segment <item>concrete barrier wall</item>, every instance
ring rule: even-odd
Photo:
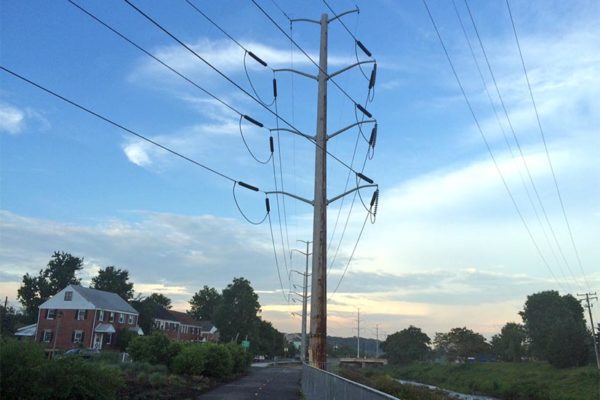
[[[302,392],[307,400],[392,400],[390,399],[398,400],[398,398],[379,391],[344,378],[329,372],[315,368],[304,363],[302,374]]]

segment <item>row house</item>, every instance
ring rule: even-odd
[[[57,349],[66,349],[76,347],[80,347],[100,349],[105,348],[115,348],[118,334],[123,330],[129,330],[141,335],[144,333],[138,325],[139,313],[123,299],[115,293],[74,285],[69,285],[40,306],[36,331],[36,341],[44,343],[49,347]]]
[[[209,341],[210,342],[217,342],[219,337],[216,327],[209,321],[199,321],[184,312],[169,310],[163,307],[159,307],[156,311],[153,321],[153,325],[154,329],[160,331],[172,339],[180,341],[201,342]]]

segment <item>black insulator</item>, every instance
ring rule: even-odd
[[[376,140],[377,136],[378,125],[379,124],[375,123],[372,129],[369,141],[369,146],[373,148],[375,147]]]
[[[259,190],[260,189],[256,187],[248,184],[241,181],[236,182],[241,186],[250,190],[258,192]]]
[[[356,103],[356,107],[364,114],[368,117],[371,118],[372,118],[372,114],[368,111],[362,106],[360,104]]]
[[[377,199],[379,195],[379,190],[377,189],[373,194],[370,204],[371,207],[373,207],[373,206],[377,200]]]
[[[359,41],[357,39],[356,43],[361,50],[369,57],[372,57],[372,53]]]
[[[361,173],[357,173],[357,176],[361,179],[369,183],[369,184],[373,184],[374,181],[368,177]]]
[[[273,95],[276,99],[277,95],[277,83],[276,79],[273,79]]]
[[[267,213],[270,213],[270,202],[268,197],[266,197],[265,200],[266,209]]]
[[[274,143],[273,138],[271,135],[269,139],[270,149],[271,153],[275,152],[274,151]]]
[[[260,122],[254,119],[253,118],[246,115],[243,115],[243,118],[252,123],[262,128],[264,125]]]
[[[254,52],[248,51],[248,55],[250,56],[265,67],[267,66],[267,63],[265,62],[253,53]]]
[[[377,66],[376,62],[373,66],[373,68],[370,76],[369,85],[369,89],[373,89],[375,85],[376,77]]]

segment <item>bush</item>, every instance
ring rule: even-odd
[[[41,371],[48,362],[44,353],[43,347],[35,343],[6,339],[8,340],[2,340],[0,348],[0,369],[2,376],[0,380],[0,398],[5,399],[32,399],[37,398],[36,388],[39,384]]]
[[[206,351],[205,360],[205,375],[218,378],[225,377],[231,374],[233,370],[233,361],[231,355],[224,345],[220,345],[211,343],[202,344],[202,348]]]
[[[172,369],[174,373],[182,375],[203,375],[205,368],[205,361],[206,359],[204,347],[198,344],[194,344],[183,347],[182,349],[176,357],[174,357],[172,364]]]
[[[181,349],[181,345],[179,343],[173,342],[166,336],[158,332],[155,332],[148,336],[142,336],[133,338],[127,347],[127,351],[135,361],[141,361],[153,364],[161,364],[169,366],[173,358],[178,354]]]
[[[225,345],[231,356],[233,364],[232,369],[232,373],[241,373],[246,372],[251,363],[252,359],[252,355],[248,352],[243,349],[239,344],[233,343],[229,343]]]

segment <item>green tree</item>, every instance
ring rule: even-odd
[[[567,367],[584,365],[588,358],[589,349],[587,344],[588,334],[585,323],[583,306],[571,295],[562,296],[556,291],[545,291],[528,296],[523,310],[520,314],[524,322],[530,341],[530,348],[532,356],[543,360],[547,360],[552,364],[558,367]]]
[[[213,321],[216,326],[219,330],[221,340],[225,342],[236,339],[239,337],[243,338],[247,335],[250,339],[256,337],[258,313],[260,312],[260,305],[258,301],[258,296],[254,291],[249,281],[244,278],[234,278],[232,282],[222,291],[222,301],[215,311]]]
[[[430,338],[418,328],[411,325],[407,328],[388,336],[386,340],[383,344],[383,348],[387,355],[390,363],[395,364],[400,364],[415,361],[424,360],[428,354],[430,350],[429,346],[431,342]]]
[[[5,307],[4,305],[0,305],[1,326],[0,329],[0,336],[9,336],[15,333],[17,328],[17,325],[23,316],[15,310],[12,306],[8,305]]]
[[[162,294],[158,293],[153,293],[147,298],[151,301],[165,308],[169,309],[172,307],[171,303],[171,299]]]
[[[127,270],[122,270],[112,266],[107,266],[107,267],[98,271],[98,275],[92,278],[91,287],[97,289],[115,293],[117,294],[127,301],[133,298],[134,292],[133,287],[133,283],[129,281],[129,274]]]
[[[251,346],[254,353],[264,355],[271,358],[277,356],[281,357],[285,355],[286,342],[284,334],[280,332],[272,326],[271,322],[265,321],[261,319],[257,319],[257,325],[256,335],[251,342]]]
[[[39,306],[51,296],[70,284],[80,284],[80,280],[75,276],[79,271],[83,269],[83,258],[76,257],[66,252],[54,252],[45,269],[39,271],[38,276],[34,276],[27,274],[23,276],[22,284],[18,291],[18,299],[24,307],[24,316],[25,322],[35,322],[37,319]]]
[[[205,285],[202,289],[195,293],[189,302],[191,309],[187,312],[195,318],[201,320],[213,320],[215,312],[222,300],[222,295],[214,288],[210,288]]]
[[[449,333],[436,333],[433,343],[436,351],[439,355],[445,355],[451,362],[456,360],[463,361],[468,358],[484,354],[489,351],[489,345],[482,335],[464,327],[460,328],[453,328]]]
[[[527,336],[524,326],[520,324],[512,322],[505,324],[501,331],[501,333],[492,337],[491,344],[492,352],[502,360],[512,362],[517,362],[521,361],[522,357],[526,355],[526,342]]]

